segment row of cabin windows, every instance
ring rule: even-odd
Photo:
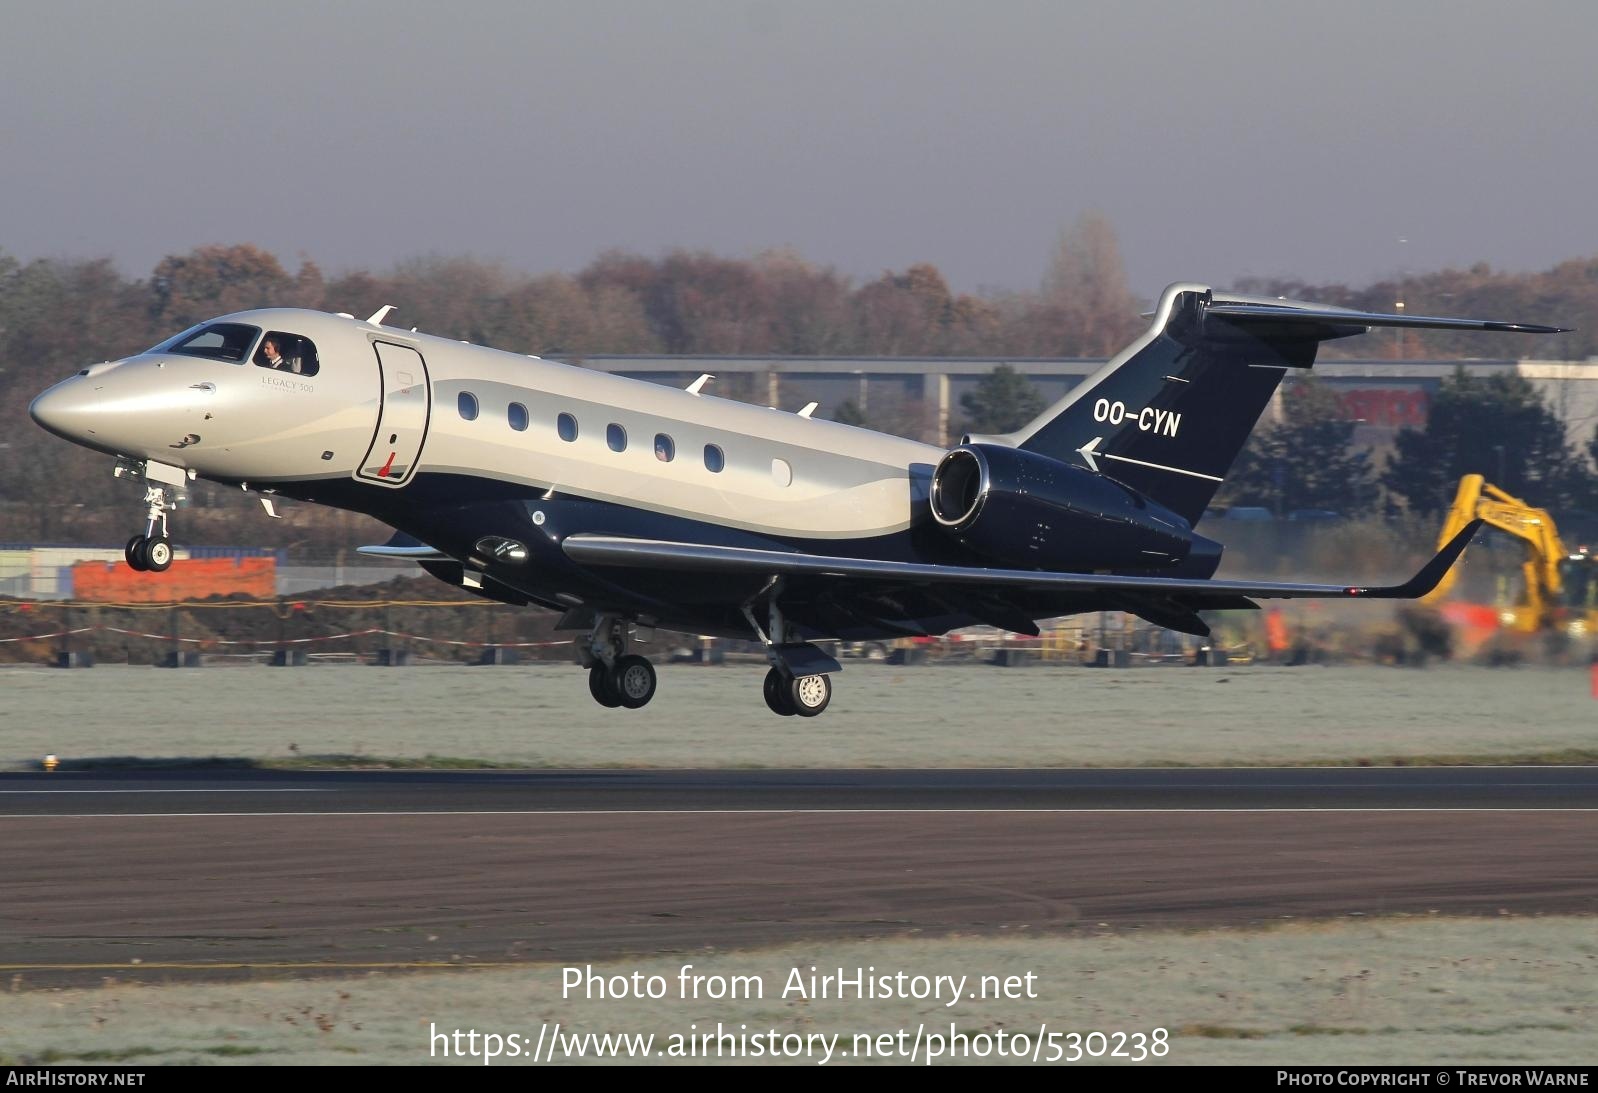
[[[526,405],[512,401],[507,408],[508,423],[513,430],[524,431],[530,426],[530,415]],[[480,405],[476,395],[463,391],[458,394],[457,406],[460,417],[468,421],[476,420],[480,413]],[[571,413],[563,412],[557,416],[557,433],[564,442],[576,442],[579,432],[577,420]],[[628,445],[628,437],[624,426],[611,422],[606,429],[607,446],[614,452],[624,452]],[[654,450],[656,458],[663,462],[672,462],[676,455],[675,441],[667,434],[657,433],[654,439]],[[706,444],[703,453],[705,467],[713,473],[721,473],[725,467],[725,454],[717,444]],[[781,485],[787,485],[791,480],[791,471],[783,460],[774,460],[773,473]]]

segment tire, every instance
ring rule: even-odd
[[[596,663],[589,671],[589,687],[592,697],[602,706],[609,708],[615,708],[621,705],[620,700],[616,697],[611,688],[609,670],[601,663]]]
[[[129,567],[135,571],[144,572],[148,570],[148,566],[142,556],[142,549],[145,542],[145,537],[141,535],[134,535],[127,543],[125,549],[125,558]]]
[[[618,698],[620,706],[631,709],[638,709],[648,704],[655,694],[657,679],[653,665],[641,655],[627,655],[620,658],[611,672],[609,681],[610,691]]]
[[[153,572],[164,572],[170,568],[173,560],[173,552],[170,540],[164,537],[157,537],[147,541],[140,551],[141,559],[146,562],[149,570]]]
[[[790,681],[787,691],[790,702],[796,714],[806,717],[814,717],[823,712],[829,704],[832,692],[830,677],[823,674],[795,677]]]
[[[794,716],[797,712],[789,696],[789,681],[787,676],[774,666],[768,671],[763,684],[763,695],[768,708],[780,716]]]

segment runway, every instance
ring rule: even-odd
[[[132,977],[150,980],[434,966],[618,960],[632,954],[911,934],[976,933],[1014,937],[1095,929],[1264,923],[1291,917],[1400,914],[1598,912],[1598,772],[1586,767],[1044,770],[340,772],[131,772],[0,776],[0,822],[7,895],[0,907],[0,975],[25,987]]]
[[[1598,809],[1598,767],[1329,767],[1311,768],[752,770],[337,771],[201,770],[0,774],[0,816],[42,815],[353,814],[572,812],[601,813],[756,811],[821,812],[1096,810]]]

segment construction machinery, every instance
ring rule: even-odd
[[[1572,551],[1562,541],[1550,514],[1486,482],[1482,475],[1472,474],[1462,477],[1439,540],[1445,543],[1473,520],[1480,519],[1493,528],[1520,539],[1526,548],[1522,566],[1523,588],[1517,602],[1500,604],[1498,621],[1503,628],[1523,633],[1553,632],[1577,636],[1598,634],[1598,556],[1591,555],[1585,546]],[[1456,582],[1459,566],[1451,569],[1421,602],[1434,605],[1445,598]]]

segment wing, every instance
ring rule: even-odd
[[[1387,587],[1188,579],[953,566],[853,558],[712,545],[580,534],[565,538],[562,550],[577,563],[594,566],[659,569],[745,575],[806,577],[858,584],[862,592],[892,588],[940,588],[955,592],[1079,594],[1109,598],[1122,608],[1174,629],[1207,635],[1208,627],[1196,617],[1198,611],[1254,607],[1250,599],[1297,598],[1416,599],[1432,589],[1461,554],[1482,523],[1476,520],[1460,532],[1408,581]]]

